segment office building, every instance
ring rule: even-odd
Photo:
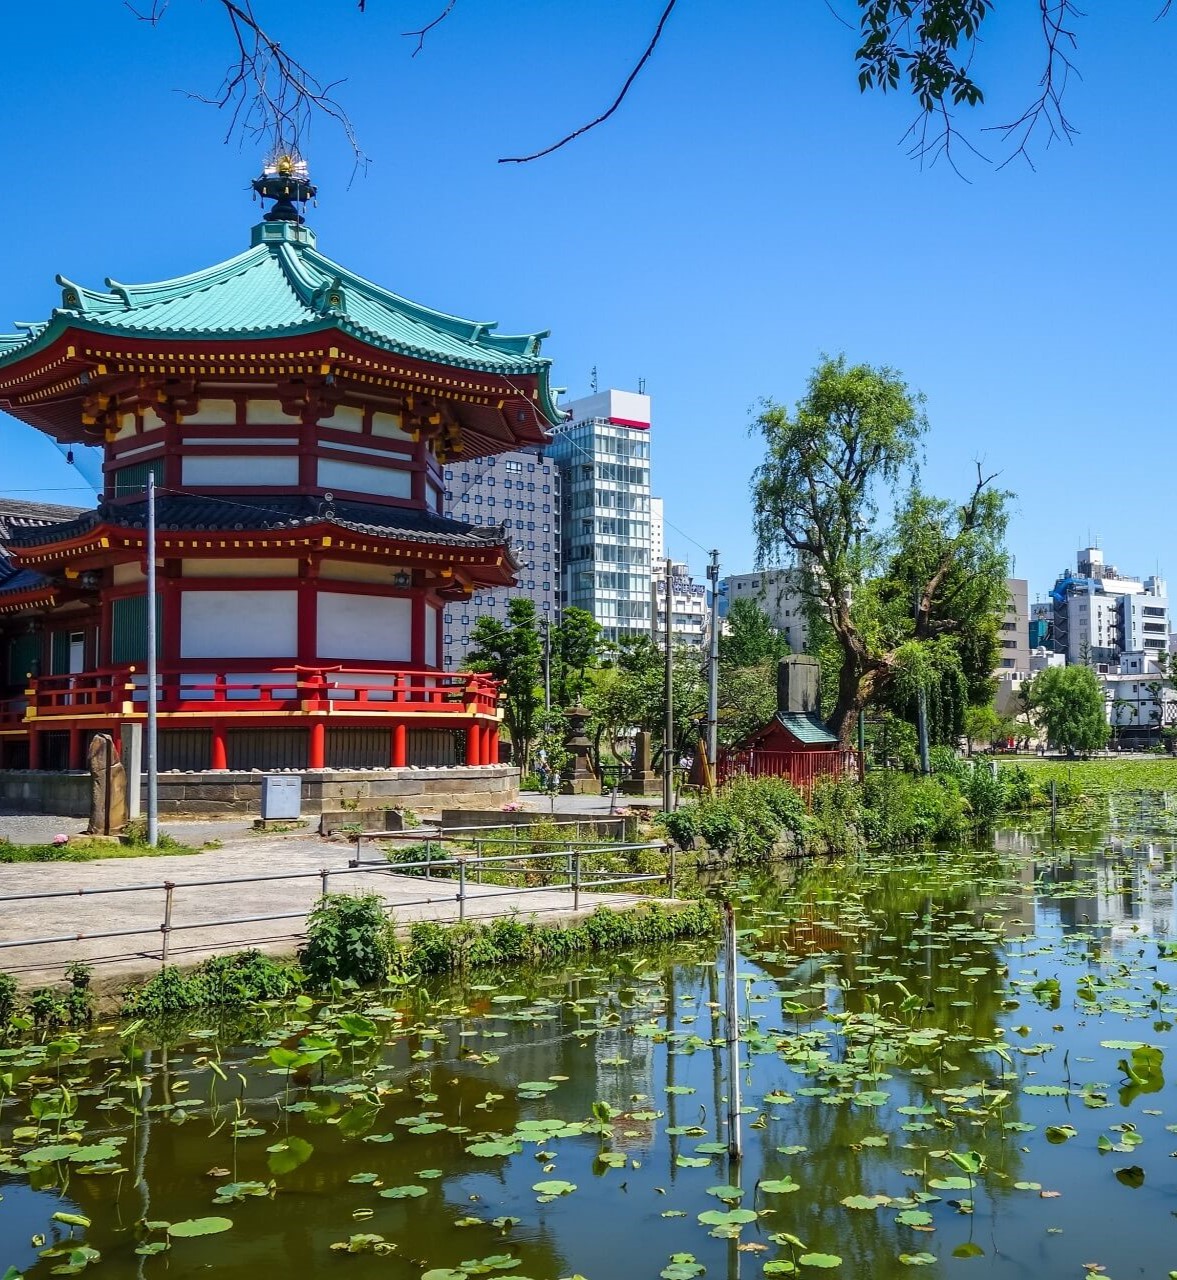
[[[1090,547],[1078,551],[1076,572],[1066,571],[1059,577],[1050,593],[1053,649],[1064,654],[1069,663],[1083,662],[1111,673],[1117,666],[1122,653],[1133,652],[1157,653],[1168,648],[1169,614],[1166,583],[1156,575],[1141,580],[1123,575],[1113,566],[1105,563],[1101,549]]]
[[[561,606],[574,606],[589,611],[601,627],[604,640],[616,641],[628,635],[650,635],[651,565],[650,398],[643,394],[609,389],[563,406],[568,417],[554,428],[547,456],[559,465],[562,484],[562,553]]]
[[[998,670],[1028,672],[1030,625],[1028,598],[1028,582],[1024,579],[1007,578],[1006,582],[1007,592],[1007,603],[1000,626],[1000,643],[1001,649],[998,662]]]
[[[707,586],[693,581],[687,564],[672,561],[670,583],[670,625],[673,643],[702,648],[709,639],[707,596]],[[657,638],[664,639],[667,625],[666,576],[664,571],[654,573],[654,598],[656,602],[656,616]]]
[[[559,606],[560,560],[561,479],[558,466],[540,450],[512,450],[499,455],[467,461],[457,459],[445,467],[444,514],[471,526],[502,530],[517,568],[515,584],[475,590],[464,598],[447,601],[443,617],[444,666],[448,670],[462,669],[471,646],[470,634],[477,619],[483,616],[506,620],[509,601],[523,596],[534,600],[538,617],[556,620]]]
[[[666,558],[665,527],[665,509],[664,498],[652,497],[650,501],[651,509],[650,529],[651,561],[653,571],[657,573],[660,567],[664,570],[664,562]]]
[[[795,569],[775,569],[745,574],[730,575],[723,580],[721,587],[721,608],[728,609],[738,599],[753,599],[767,615],[773,627],[782,635],[794,653],[805,652],[808,637],[805,604],[801,593],[799,572]]]

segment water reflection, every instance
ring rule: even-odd
[[[946,1271],[956,1250],[978,1249],[1005,1270],[1032,1275],[1081,1274],[1085,1261],[1146,1274],[1165,1273],[1173,1177],[1163,1088],[1120,1088],[1123,1043],[1164,1043],[1171,1015],[1155,944],[1174,936],[1172,811],[1157,807],[1155,828],[1141,827],[1138,800],[1096,832],[1000,832],[988,850],[856,859],[785,867],[727,886],[740,903],[745,1161],[730,1167],[722,1153],[726,1087],[719,968],[711,944],[498,981],[380,993],[363,1006],[383,1030],[376,1040],[339,1037],[340,1008],[263,1010],[249,1022],[215,1021],[122,1040],[97,1034],[61,1067],[14,1048],[2,1051],[17,1088],[0,1109],[0,1266],[11,1258],[37,1280],[52,1268],[28,1243],[63,1206],[93,1219],[84,1239],[102,1252],[105,1274],[183,1277],[211,1270],[228,1280],[281,1271],[309,1277],[345,1269],[403,1280],[497,1256],[516,1262],[502,1274],[541,1280],[657,1276],[674,1254],[691,1253],[712,1277],[755,1276],[806,1251],[839,1256],[838,1276],[890,1280],[914,1274],[901,1257],[930,1253]],[[75,1099],[83,1143],[118,1142],[117,1173],[58,1158],[27,1171],[20,1155],[58,1135],[29,1133],[33,1102],[57,1097],[63,1085]],[[173,1222],[212,1214],[233,1219],[225,1235],[177,1241],[165,1255],[136,1255],[144,1219]],[[337,1038],[343,1056],[285,1073],[269,1051],[297,1047],[308,1033]],[[342,1259],[330,1246],[369,1230],[397,1244],[391,1257]],[[734,1203],[761,1215],[724,1236],[698,1218]],[[1109,1257],[1102,1231],[1110,1205],[1132,1214],[1132,1236]],[[275,1173],[273,1150],[296,1138],[312,1149],[303,1162]],[[1096,1141],[1123,1138],[1128,1124],[1144,1143],[1104,1159]],[[543,1180],[566,1180],[576,1191],[541,1201],[533,1188]],[[1116,1180],[1115,1169],[1132,1163],[1148,1173],[1136,1190]],[[1047,1139],[1047,1127],[1065,1123],[1076,1135]],[[409,1199],[382,1198],[380,1190],[417,1188]],[[944,1153],[976,1161],[966,1175]]]

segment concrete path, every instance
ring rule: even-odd
[[[95,986],[106,990],[155,971],[160,963],[166,880],[174,883],[170,960],[191,966],[214,953],[254,947],[276,954],[292,954],[301,940],[305,916],[321,892],[320,869],[328,868],[330,892],[379,892],[397,922],[458,919],[457,883],[394,875],[386,869],[348,871],[352,845],[301,833],[281,836],[248,833],[240,822],[166,825],[179,838],[193,842],[214,826],[223,847],[196,855],[109,859],[86,863],[20,863],[0,865],[0,897],[68,892],[70,896],[0,901],[0,943],[68,937],[66,941],[37,941],[28,945],[0,946],[0,970],[13,974],[23,987],[60,981],[66,965],[79,958],[95,966]],[[523,893],[496,886],[467,885],[466,918],[473,919],[516,913],[563,919],[574,918],[572,892],[560,889]],[[602,903],[621,908],[643,900],[633,894],[582,893],[582,913]],[[193,885],[185,882],[285,875],[308,872],[303,877],[216,885]],[[218,921],[278,915],[292,918],[222,925]],[[99,933],[143,929],[134,936],[102,938]],[[143,886],[136,892],[100,892],[124,886]],[[0,819],[0,835],[8,834],[7,819]]]

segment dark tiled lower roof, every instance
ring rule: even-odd
[[[0,540],[7,540],[14,530],[39,527],[71,521],[82,513],[82,508],[31,502],[0,496]]]
[[[506,531],[497,526],[479,528],[429,512],[347,500],[328,501],[310,496],[218,498],[190,495],[163,495],[157,500],[156,521],[158,531],[259,531],[292,530],[305,525],[328,524],[371,536],[460,547],[496,547],[506,543]],[[146,500],[108,502],[71,520],[50,526],[13,529],[8,540],[13,548],[41,545],[80,536],[101,524],[137,529],[146,528]]]
[[[50,580],[43,575],[33,570],[14,567],[0,548],[0,595],[10,594],[50,586]]]

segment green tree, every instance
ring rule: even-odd
[[[723,666],[750,667],[777,661],[789,654],[790,648],[783,636],[774,627],[766,611],[753,599],[741,597],[730,604],[724,629],[719,638],[719,661]]]
[[[596,665],[599,657],[601,628],[590,612],[571,605],[563,610],[559,624],[551,630],[551,653],[553,692],[556,705],[563,707],[576,705],[584,699],[588,670]]]
[[[718,725],[717,734],[720,747],[732,747],[769,722],[777,710],[776,662],[767,662],[749,666],[739,666],[721,662],[718,675]]]
[[[1031,685],[1031,697],[1037,720],[1051,742],[1070,753],[1094,750],[1106,745],[1109,734],[1104,693],[1097,676],[1091,668],[1080,664],[1045,669],[1035,676]]]
[[[651,733],[655,746],[655,763],[661,759],[665,734],[665,656],[645,635],[621,639],[607,666],[591,673],[592,684],[585,703],[593,714],[598,764],[604,751],[623,756],[632,730],[643,729]],[[699,722],[706,715],[706,685],[697,650],[682,648],[674,656],[673,685],[674,741],[671,748],[677,753],[695,750]]]
[[[524,771],[529,767],[531,745],[537,729],[537,716],[542,706],[542,650],[537,625],[535,602],[527,598],[514,598],[509,602],[507,621],[484,617],[478,618],[470,634],[472,644],[465,661],[466,669],[487,673],[499,681],[504,723],[514,746],[517,762]]]
[[[842,357],[821,359],[795,412],[766,400],[752,428],[764,436],[767,453],[751,484],[759,563],[788,563],[801,570],[810,616],[811,645],[833,650],[837,665],[829,724],[845,746],[850,744],[857,713],[870,702],[904,707],[919,688],[949,691],[941,737],[959,735],[965,704],[989,700],[997,630],[1006,601],[1004,540],[1008,494],[995,490],[980,472],[970,497],[960,506],[925,494],[915,484],[919,445],[927,427],[922,396],[909,390],[895,370],[851,365]],[[879,529],[879,497],[903,493],[891,530]]]
[[[546,790],[551,796],[559,791],[564,774],[572,757],[565,745],[568,729],[563,713],[554,708],[549,711],[540,710],[537,716],[537,735],[535,741],[537,762],[542,761],[542,774]]]

